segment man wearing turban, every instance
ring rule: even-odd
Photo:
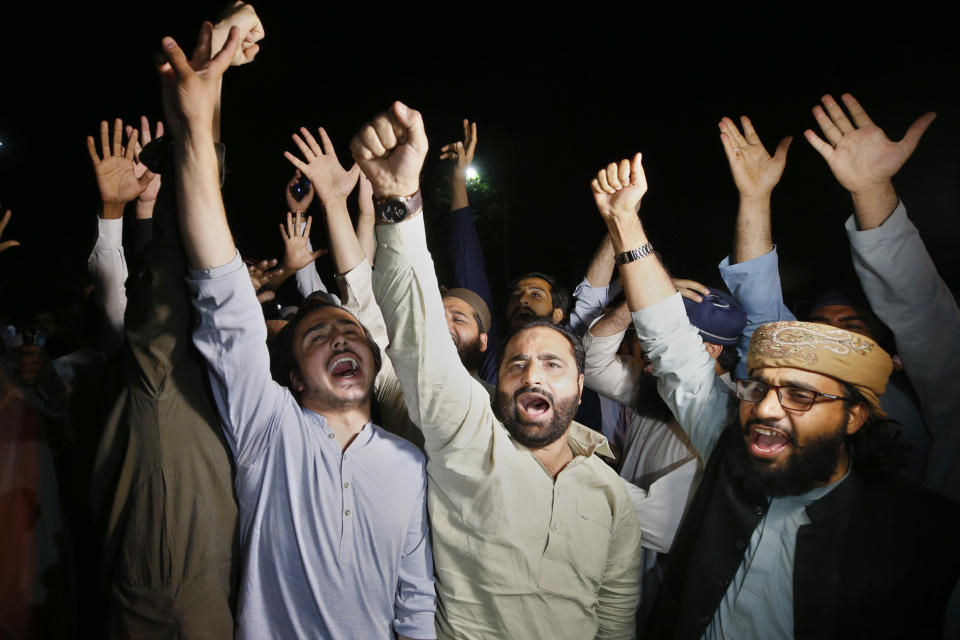
[[[747,379],[737,381],[737,403],[718,376],[637,216],[646,184],[639,155],[601,169],[592,185],[595,201],[610,232],[626,296],[643,351],[650,357],[659,391],[706,464],[701,485],[680,528],[666,565],[664,580],[643,638],[738,638],[943,637],[946,609],[960,577],[960,505],[890,472],[905,458],[898,424],[887,419],[878,401],[893,367],[890,358],[872,339],[827,325],[786,321],[761,326],[754,334],[747,357]]]

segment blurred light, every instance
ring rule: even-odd
[[[475,180],[479,178],[479,174],[473,167],[469,167],[466,171],[466,180]]]

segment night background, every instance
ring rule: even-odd
[[[428,225],[441,282],[450,280],[444,245],[450,163],[438,161],[439,147],[462,137],[461,118],[478,121],[479,141],[475,166],[483,181],[471,196],[496,294],[510,277],[527,270],[552,271],[571,287],[579,281],[604,230],[589,193],[589,180],[604,164],[642,150],[649,186],[640,214],[652,241],[675,276],[720,283],[716,265],[730,250],[738,199],[716,129],[721,116],[750,115],[768,151],[785,135],[794,135],[785,174],[774,195],[774,239],[779,245],[786,300],[799,311],[820,290],[855,281],[842,222],[851,211],[849,199],[802,133],[817,127],[810,110],[824,93],[851,92],[892,139],[899,140],[913,119],[931,109],[939,115],[894,183],[945,280],[955,292],[960,286],[960,258],[955,249],[960,222],[957,34],[947,20],[915,4],[864,18],[845,14],[833,5],[780,5],[755,15],[741,8],[674,3],[668,10],[584,3],[576,10],[453,6],[404,12],[357,3],[334,10],[321,4],[255,4],[267,33],[254,63],[228,71],[224,81],[222,134],[229,164],[224,196],[233,231],[245,257],[281,257],[277,226],[285,211],[283,188],[293,171],[281,152],[296,149],[289,137],[300,126],[326,126],[342,162],[349,167],[348,141],[361,124],[396,98],[422,111],[431,145],[422,180]],[[81,279],[96,235],[97,189],[84,142],[103,119],[137,123],[140,114],[162,118],[158,82],[150,60],[163,34],[173,35],[189,53],[202,19],[216,19],[222,1],[166,6],[102,1],[65,9],[27,4],[34,17],[2,20],[3,94],[0,110],[0,203],[14,215],[4,237],[23,244],[0,255],[0,306],[8,311],[69,295]],[[325,245],[318,205],[313,205],[315,246]],[[330,260],[320,259],[321,276],[332,287]]]

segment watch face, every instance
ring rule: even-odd
[[[381,205],[380,214],[383,219],[389,222],[399,222],[404,220],[408,214],[408,210],[405,204],[399,200],[392,199]]]

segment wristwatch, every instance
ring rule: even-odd
[[[615,256],[615,262],[619,265],[623,265],[643,258],[653,253],[653,246],[649,243],[647,243],[638,248],[626,251]]]
[[[374,196],[373,200],[375,207],[377,221],[383,223],[396,223],[401,222],[422,208],[422,195],[419,189],[414,194],[404,197],[388,197]]]

